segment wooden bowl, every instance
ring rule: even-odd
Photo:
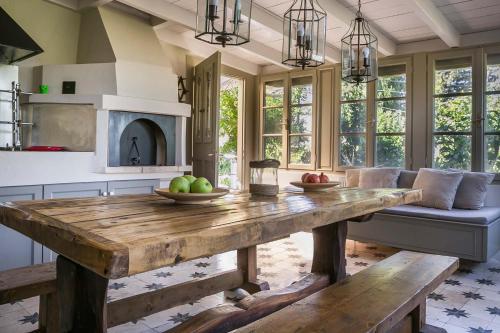
[[[298,181],[296,182],[290,182],[291,185],[301,188],[306,192],[319,192],[326,191],[330,189],[339,185],[340,185],[340,182],[333,181],[326,183],[305,183]]]
[[[213,189],[212,193],[174,193],[170,192],[168,188],[159,189],[155,189],[155,192],[159,195],[171,199],[175,200],[176,203],[183,204],[192,204],[190,205],[199,204],[206,204],[211,202],[211,200],[221,197],[229,193],[229,191],[225,189],[217,188]]]

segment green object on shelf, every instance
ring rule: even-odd
[[[39,93],[42,94],[48,94],[48,85],[40,85],[39,88]]]

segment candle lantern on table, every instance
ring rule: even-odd
[[[250,181],[250,193],[253,195],[276,196],[279,192],[278,175],[278,171],[280,164],[279,160],[269,159],[258,161],[250,161],[250,170],[251,174]]]

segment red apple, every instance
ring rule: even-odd
[[[318,175],[314,174],[310,174],[306,179],[306,182],[309,183],[320,183],[320,177]]]
[[[323,183],[328,183],[329,181],[328,175],[327,177],[323,172],[322,172],[319,177],[320,178],[320,182]]]
[[[304,173],[301,178],[301,180],[304,184],[305,183],[307,178],[310,174],[311,173]]]

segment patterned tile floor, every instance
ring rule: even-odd
[[[464,263],[459,271],[432,293],[428,300],[428,323],[445,328],[450,333],[500,333],[500,253],[487,263]],[[309,272],[312,258],[312,236],[307,233],[298,233],[289,238],[258,246],[258,261],[260,269],[260,278],[269,281],[272,288],[284,287]],[[111,281],[108,294],[111,301],[150,290],[161,288],[235,267],[235,252],[220,255],[180,264],[171,268],[165,268],[127,278]],[[165,311],[110,329],[110,332],[136,333],[143,332],[163,332],[203,310],[230,301],[231,295],[222,293],[206,297],[192,304],[188,304]],[[0,333],[29,332],[37,328],[38,316],[38,298],[33,298],[12,304],[0,305]],[[348,245],[347,272],[354,274],[398,251],[397,249],[371,244],[349,241]]]

